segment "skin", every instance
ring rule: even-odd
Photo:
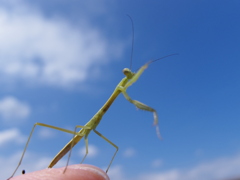
[[[51,168],[24,174],[22,175],[11,178],[11,180],[110,180],[107,174],[101,169],[97,167],[91,165],[83,164],[74,164],[76,165],[71,165],[67,167],[67,169],[65,173],[63,173],[65,167],[59,168]]]

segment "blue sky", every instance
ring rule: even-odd
[[[0,178],[5,179],[10,176],[17,164],[34,122],[40,122],[73,130],[76,125],[84,125],[98,110],[105,102],[123,76],[122,69],[129,66],[130,60],[132,34],[130,21],[125,14],[130,14],[134,21],[135,35],[133,63],[132,71],[135,71],[148,61],[173,53],[180,54],[151,64],[145,71],[136,83],[129,87],[128,92],[131,97],[156,109],[159,115],[159,122],[163,140],[157,138],[151,113],[138,110],[120,95],[103,118],[97,129],[119,147],[119,151],[109,171],[109,175],[112,180],[179,180],[226,179],[240,176],[240,135],[239,130],[240,120],[240,84],[239,79],[240,55],[239,51],[240,45],[239,0],[223,1],[210,0],[194,1],[189,0],[181,1],[122,1],[93,0],[85,1],[63,0],[34,0],[1,0],[0,5],[0,99]],[[37,127],[32,138],[24,160],[17,174],[23,169],[29,172],[45,168],[58,151],[67,143],[72,136],[52,129]],[[85,162],[106,169],[115,149],[95,134],[89,134],[89,152]],[[84,152],[84,143],[80,142],[74,149],[71,159],[71,164],[80,162]],[[64,157],[56,167],[64,166],[66,162]]]

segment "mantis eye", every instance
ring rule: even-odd
[[[122,71],[125,76],[128,76],[129,73],[131,73],[131,70],[127,68],[124,68],[123,71]]]
[[[123,74],[129,79],[131,79],[134,74],[130,69],[126,68],[123,69]]]

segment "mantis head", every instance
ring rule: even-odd
[[[133,77],[135,73],[133,73],[129,68],[125,68],[123,69],[123,73],[127,78],[128,79],[132,79],[132,77]]]

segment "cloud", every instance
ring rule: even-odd
[[[163,162],[161,161],[163,160],[157,159],[152,162],[152,166],[153,168],[157,168],[161,166],[162,166]]]
[[[38,135],[41,137],[39,138],[43,138],[46,139],[47,137],[47,139],[50,138],[57,136],[56,135],[56,134],[53,129],[45,127],[42,127],[42,129],[41,127],[38,133]]]
[[[123,170],[122,166],[118,165],[111,167],[110,168],[108,172],[108,176],[109,176],[111,180],[127,180],[129,179],[125,177],[125,174]]]
[[[207,180],[218,179],[225,180],[237,177],[240,177],[239,166],[240,168],[240,154],[237,155],[229,157],[222,157],[214,160],[199,164],[194,167],[186,169],[182,168],[178,168],[166,170],[161,172],[152,172],[147,173],[141,172],[137,175],[130,177],[127,176],[125,171],[123,167],[119,165],[111,167],[108,174],[110,176],[111,180],[150,180],[148,179],[155,180],[194,180]]]
[[[98,152],[98,148],[96,146],[92,145],[88,145],[88,153],[87,157],[91,157],[90,158],[97,156]],[[82,156],[84,156],[86,153],[86,147],[85,146],[79,150],[79,154]]]
[[[78,26],[72,24],[60,17],[48,18],[37,9],[21,1],[21,3],[12,3],[7,5],[12,8],[8,8],[2,5],[0,9],[0,75],[5,77],[0,80],[0,82],[6,84],[10,83],[14,84],[17,82],[24,82],[28,84],[34,83],[61,87],[67,87],[82,83],[93,77],[98,77],[99,70],[100,66],[109,62],[110,60],[121,56],[123,46],[121,42],[111,42],[105,37],[102,32],[91,25],[84,22]]]
[[[5,121],[25,119],[30,115],[31,110],[29,106],[26,103],[22,102],[11,96],[8,96],[0,100],[0,115],[3,119]]]
[[[123,156],[129,158],[127,157],[132,157],[136,155],[136,153],[135,149],[131,148],[129,148],[125,150],[123,154]]]
[[[12,144],[13,142],[18,143],[24,143],[26,141],[26,137],[23,135],[21,133],[17,128],[11,128],[13,129],[3,130],[5,131],[0,131],[0,147],[5,145],[7,143]]]
[[[236,156],[224,158],[221,158],[200,164],[192,168],[188,169],[174,169],[167,171],[163,172],[155,173],[144,174],[140,176],[139,180],[149,180],[147,179],[156,180],[183,180],[181,179],[188,180],[199,180],[206,179],[204,180],[219,179],[228,179],[228,178],[240,176],[239,168],[240,166],[240,155],[236,155]]]

